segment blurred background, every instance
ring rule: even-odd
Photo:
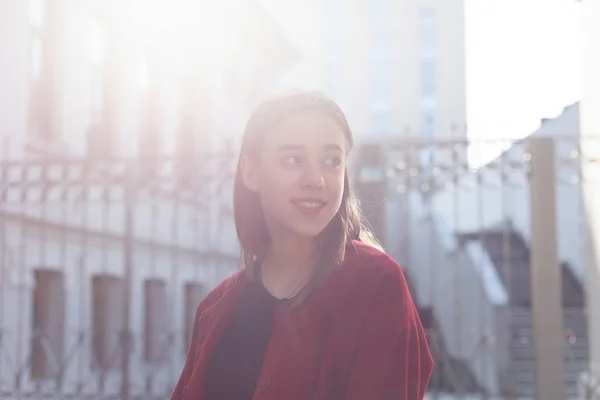
[[[427,334],[436,365],[427,396],[432,399],[600,399],[600,189],[600,0],[220,0],[0,0],[0,398],[113,399],[168,399],[185,360],[196,307],[205,294],[240,266],[231,210],[231,184],[239,141],[249,112],[267,95],[285,88],[321,89],[337,101],[347,114],[358,143],[351,157],[351,176],[369,220],[386,249],[403,267]]]

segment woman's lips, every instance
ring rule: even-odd
[[[319,214],[326,204],[326,202],[320,199],[308,198],[301,199],[295,199],[291,201],[301,213],[308,216],[315,216]]]

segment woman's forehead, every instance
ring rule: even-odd
[[[342,126],[334,117],[324,114],[312,111],[299,111],[284,117],[267,132],[265,139],[265,145],[271,146],[292,145],[316,146],[321,147],[331,145],[336,145],[343,149],[347,148],[347,140],[346,135]]]

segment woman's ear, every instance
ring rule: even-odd
[[[243,156],[240,161],[241,175],[243,184],[251,191],[256,192],[258,191],[258,183],[256,167],[248,158],[247,156]]]

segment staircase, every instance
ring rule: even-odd
[[[487,251],[510,295],[510,324],[511,340],[510,344],[511,362],[507,376],[502,378],[506,396],[534,397],[536,392],[535,361],[533,342],[533,324],[531,302],[530,252],[522,238],[515,232],[506,233],[490,231],[482,233],[461,235],[458,240],[463,244],[472,240],[479,240]],[[583,288],[568,266],[564,262],[561,266],[562,277],[563,319],[565,336],[564,345],[564,373],[566,396],[571,397],[576,396],[578,391],[578,380],[580,373],[587,369],[589,356],[587,332],[587,323],[583,300]]]
[[[511,345],[511,353],[512,359],[511,370],[513,374],[513,389],[510,394],[521,396],[535,397],[535,359],[532,338],[532,317],[530,308],[522,307],[512,307],[511,312],[511,326],[513,334]],[[566,395],[574,398],[578,393],[578,383],[579,375],[588,368],[588,347],[586,318],[581,308],[575,307],[565,307],[563,316],[565,329],[564,356],[564,371]]]
[[[426,333],[430,351],[435,364],[428,388],[428,392],[451,394],[483,394],[483,389],[479,386],[466,361],[455,358],[450,355],[446,349],[445,341],[431,308],[427,307],[420,307],[416,304],[420,320]],[[408,273],[405,269],[404,273],[409,289],[412,294],[413,288]]]
[[[468,394],[484,394],[484,390],[479,386],[466,361],[450,356],[446,349],[445,342],[431,309],[427,308],[424,309],[417,309],[428,339],[429,348],[435,363],[435,365],[429,385],[429,391],[448,394],[457,394],[461,395]]]

